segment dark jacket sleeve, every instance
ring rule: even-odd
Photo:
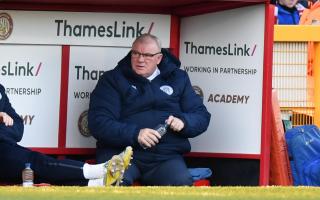
[[[129,145],[133,146],[138,145],[137,140],[139,130],[137,126],[133,124],[127,123],[119,120],[121,113],[121,95],[119,91],[121,89],[113,77],[112,72],[106,72],[109,73],[101,77],[92,93],[90,97],[89,111],[88,116],[88,123],[91,134],[97,139],[100,144],[116,147],[124,147]]]
[[[5,92],[4,88],[1,84],[0,87],[1,96],[0,105],[0,111],[3,112],[7,113],[13,120],[14,121],[13,126],[5,126],[5,124],[4,123],[0,123],[0,139],[3,139],[15,143],[21,141],[23,135],[24,125],[23,127],[23,122],[21,118],[16,112],[12,106]]]
[[[206,131],[208,127],[210,121],[211,115],[207,110],[202,100],[199,95],[196,94],[192,86],[189,78],[186,72],[184,72],[185,74],[185,87],[182,95],[180,104],[183,112],[178,116],[176,117],[180,117],[180,119],[184,121],[185,125],[185,126],[182,131],[182,136],[190,138],[195,137]]]

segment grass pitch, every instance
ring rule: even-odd
[[[306,199],[311,200],[316,199],[320,199],[320,187],[114,187],[100,188],[78,187],[42,187],[24,188],[20,186],[5,186],[0,188],[0,200],[33,200],[37,199],[46,200],[86,200],[90,199],[97,200],[101,199],[106,200],[160,200],[164,199],[169,200],[200,200],[204,199],[227,200],[279,200],[295,200]]]

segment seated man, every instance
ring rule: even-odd
[[[42,182],[59,185],[86,185],[90,186],[119,185],[120,181],[122,180],[124,171],[128,168],[132,155],[132,148],[127,146],[126,150],[118,155],[113,156],[110,160],[102,164],[92,165],[78,161],[66,159],[62,160],[58,160],[40,153],[32,151],[17,144],[22,138],[24,129],[22,120],[12,107],[6,94],[4,88],[0,83],[0,158],[1,162],[0,167],[0,181],[14,183],[22,183],[22,171],[25,167],[25,163],[30,163],[35,175],[35,183],[42,183]]]
[[[187,73],[179,68],[181,63],[166,50],[161,48],[158,38],[150,34],[143,34],[135,40],[129,53],[114,69],[106,72],[102,75],[90,97],[88,120],[90,132],[97,140],[97,161],[102,162],[110,159],[112,155],[120,152],[122,148],[128,145],[132,146],[135,152],[132,164],[124,174],[123,185],[132,185],[135,180],[140,180],[143,185],[193,185],[193,180],[181,155],[190,151],[191,147],[188,138],[195,137],[204,132],[209,125],[210,115],[199,96],[194,92]],[[164,125],[159,128],[155,128],[160,124]]]

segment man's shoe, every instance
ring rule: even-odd
[[[133,152],[132,147],[128,146],[125,150],[118,155],[114,155],[107,163],[106,161],[106,174],[104,180],[105,187],[106,186],[110,186],[112,185],[119,186],[119,185],[122,181],[125,170],[129,167]]]

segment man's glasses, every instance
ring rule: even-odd
[[[131,56],[134,58],[139,58],[141,56],[145,59],[150,59],[154,57],[156,55],[161,54],[161,52],[153,53],[155,54],[147,53],[141,53],[137,51],[133,50],[131,52]]]

